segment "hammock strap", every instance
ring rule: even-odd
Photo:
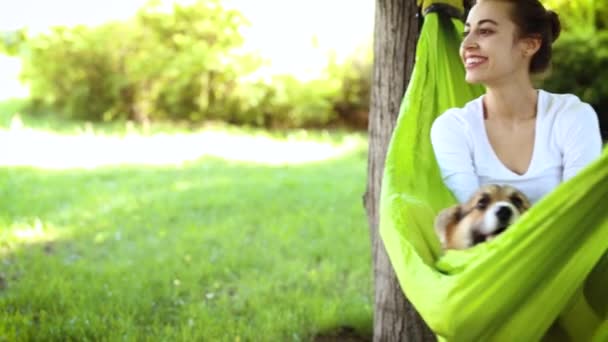
[[[417,4],[421,9],[423,15],[425,16],[430,13],[441,12],[446,14],[451,17],[456,18],[462,18],[464,14],[464,6],[462,0],[417,0]]]

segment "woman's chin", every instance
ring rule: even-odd
[[[484,79],[481,78],[476,75],[472,75],[466,74],[465,76],[465,80],[467,83],[474,84],[478,84],[483,83]]]

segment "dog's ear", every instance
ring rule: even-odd
[[[440,240],[442,246],[445,247],[447,242],[447,228],[459,222],[462,216],[462,207],[459,205],[455,205],[441,211],[437,216],[434,223],[434,227],[437,234]]]

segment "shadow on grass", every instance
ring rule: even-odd
[[[370,334],[365,334],[358,332],[355,328],[348,326],[343,326],[326,332],[322,332],[316,335],[313,339],[314,342],[368,342],[373,340],[373,336]]]

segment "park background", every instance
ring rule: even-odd
[[[329,1],[228,0],[174,1],[26,1],[1,4],[0,22],[0,266],[0,340],[133,339],[255,341],[259,340],[368,339],[372,331],[373,297],[369,233],[362,200],[366,182],[367,122],[373,53],[374,1]],[[608,4],[600,0],[544,1],[560,13],[565,28],[555,47],[553,71],[538,85],[555,92],[573,92],[595,107],[605,133],[608,97]]]

